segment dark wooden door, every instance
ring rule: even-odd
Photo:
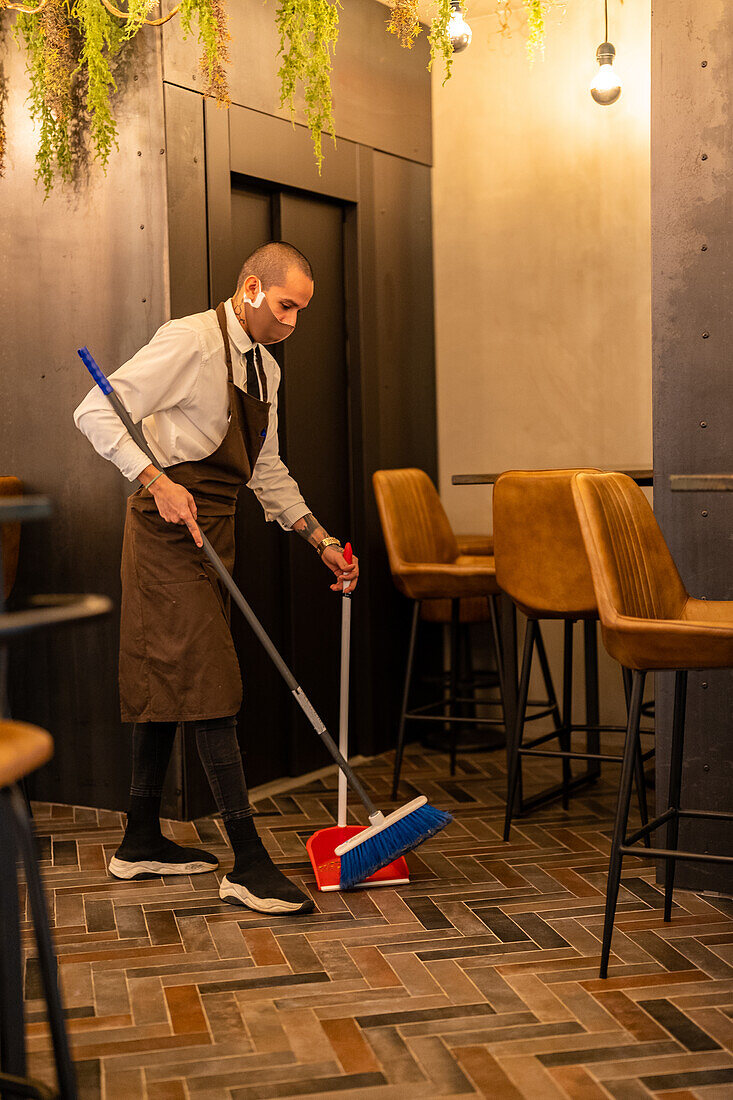
[[[309,307],[300,314],[294,334],[272,349],[283,374],[278,397],[280,453],[316,517],[340,538],[347,539],[351,522],[346,333],[343,270],[343,204],[317,196],[275,188],[235,175],[232,190],[232,288],[236,283],[239,265],[254,248],[270,239],[288,240],[306,255],[314,268],[315,293]],[[283,531],[277,523],[266,523],[259,503],[251,492],[242,492],[238,509],[236,579],[312,702],[332,731],[337,720],[340,622],[340,598],[329,589],[330,576],[311,548],[296,534]],[[327,764],[329,759],[277,673],[242,618],[234,612],[233,630],[244,681],[244,701],[239,720],[249,783],[255,785],[285,775],[297,775]]]
[[[344,290],[343,205],[335,201],[301,193],[280,192],[276,220],[277,236],[295,245],[308,257],[314,272],[314,295],[308,307],[300,314],[294,334],[281,344],[283,420],[282,443],[284,456],[310,508],[329,532],[347,542],[351,533],[350,472],[350,446],[348,420],[348,372]],[[337,723],[341,597],[329,589],[334,577],[300,536],[289,536],[290,616],[293,670],[332,733]],[[293,710],[289,756],[291,774],[299,774],[330,762],[302,714]]]

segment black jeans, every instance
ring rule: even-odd
[[[241,753],[238,742],[236,716],[194,722],[197,748],[219,811],[225,821],[250,817],[253,812],[248,796]],[[160,798],[177,729],[176,722],[135,723],[133,731],[133,760],[131,796]]]

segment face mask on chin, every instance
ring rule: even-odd
[[[288,337],[294,330],[295,326],[280,322],[275,316],[270,308],[264,293],[261,288],[253,302],[245,295],[244,300],[244,310],[247,327],[253,342],[267,345],[280,342]]]

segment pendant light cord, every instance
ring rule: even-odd
[[[608,0],[604,0],[605,20],[605,37],[604,41],[608,42]]]

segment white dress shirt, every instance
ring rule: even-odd
[[[213,453],[222,441],[228,428],[227,367],[216,311],[208,311],[163,323],[147,345],[109,377],[134,422],[141,422],[146,439],[163,466],[204,459]],[[279,456],[277,394],[281,373],[277,362],[265,347],[259,344],[270,404],[267,436],[247,486],[255,492],[268,520],[276,520],[286,530],[309,511],[298,486]],[[150,462],[146,454],[138,447],[100,390],[95,386],[74,411],[74,421],[101,456],[113,462],[130,481],[134,480]],[[230,298],[225,304],[231,349],[233,382],[246,392],[246,351],[254,345],[237,318]]]

